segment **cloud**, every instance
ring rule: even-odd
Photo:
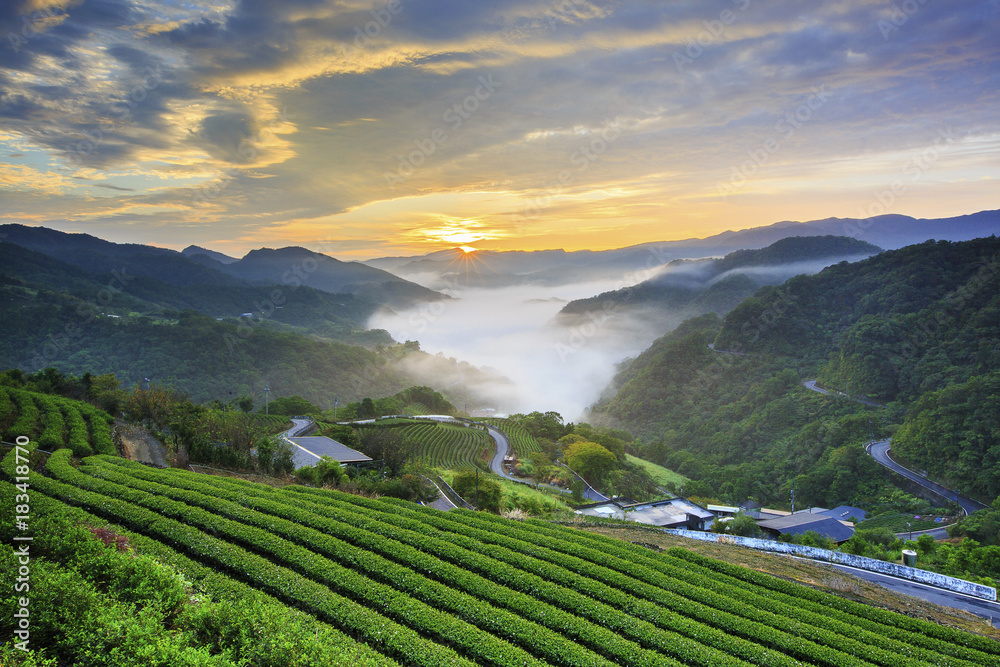
[[[663,3],[651,0],[534,2],[319,0],[168,3],[97,0],[87,2],[5,3],[0,10],[0,28],[16,37],[16,47],[0,50],[0,131],[20,138],[16,151],[54,170],[143,175],[114,220],[88,219],[92,225],[149,224],[151,242],[174,244],[174,228],[205,236],[178,243],[288,235],[287,243],[328,236],[350,240],[351,252],[372,255],[389,248],[421,248],[426,231],[466,219],[493,233],[493,248],[516,242],[581,247],[709,234],[737,224],[751,226],[779,219],[850,215],[870,198],[871,185],[836,180],[846,164],[872,168],[871,182],[888,182],[899,169],[887,158],[921,148],[937,129],[950,126],[969,143],[983,145],[1000,131],[995,110],[1000,45],[992,32],[1000,12],[995,2],[926,3],[901,16],[888,3],[853,1]],[[939,181],[930,177],[899,203],[899,211],[921,215],[960,213],[996,204],[986,180],[1000,175],[977,158],[955,156]],[[823,85],[833,95],[798,126],[736,196],[722,201],[716,188]],[[22,212],[59,225],[85,207],[88,190],[62,200],[24,199]],[[610,143],[600,137],[616,121],[629,128]],[[485,95],[482,80],[498,82]]]

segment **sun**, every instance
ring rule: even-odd
[[[463,245],[458,248],[464,252],[464,253],[468,254],[477,252],[477,248],[471,246],[467,246]]]

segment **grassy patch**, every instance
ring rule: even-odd
[[[628,462],[638,465],[645,469],[654,480],[661,485],[666,485],[671,482],[676,486],[680,486],[690,480],[682,475],[671,470],[651,462],[631,455],[627,455]]]

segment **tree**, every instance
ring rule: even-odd
[[[127,418],[132,421],[141,422],[147,426],[161,427],[166,425],[171,405],[175,400],[168,388],[158,385],[152,385],[146,388],[137,387],[127,394],[124,409]]]
[[[579,474],[593,483],[598,484],[602,481],[606,474],[617,467],[617,456],[596,442],[583,441],[574,443],[568,446],[565,453],[567,464]]]
[[[363,453],[375,460],[382,460],[392,476],[399,475],[411,456],[413,446],[400,433],[398,429],[379,427],[369,427],[360,430],[360,448]]]
[[[532,478],[535,483],[539,484],[545,481],[551,477],[552,460],[543,451],[529,453],[528,458],[532,466]]]
[[[304,415],[321,412],[318,407],[302,397],[297,395],[289,397],[281,397],[273,400],[269,403],[268,410],[270,414],[289,416]]]
[[[759,537],[762,533],[755,520],[750,516],[743,514],[738,514],[727,521],[721,522],[717,520],[713,523],[711,530],[716,533],[748,537]]]
[[[91,376],[90,384],[87,390],[87,398],[99,407],[112,415],[117,417],[121,411],[125,401],[125,392],[121,389],[120,384],[113,372],[96,376]]]
[[[502,491],[500,484],[495,481],[474,472],[465,472],[454,476],[452,488],[461,496],[479,509],[499,514]]]

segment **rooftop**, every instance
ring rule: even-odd
[[[575,512],[579,514],[601,517],[623,519],[656,526],[671,526],[687,523],[692,516],[700,523],[715,518],[712,513],[684,498],[678,497],[670,499],[643,503],[625,504],[613,500],[580,507]]]
[[[842,542],[851,538],[855,531],[834,518],[820,514],[800,513],[759,522],[758,525],[762,528],[788,535],[799,535],[811,530],[821,535],[828,537],[835,542]]]
[[[325,436],[303,436],[289,439],[297,446],[293,449],[293,460],[296,467],[308,466],[317,463],[322,456],[328,456],[343,464],[359,463],[373,460],[362,453],[352,449],[343,444]]]

